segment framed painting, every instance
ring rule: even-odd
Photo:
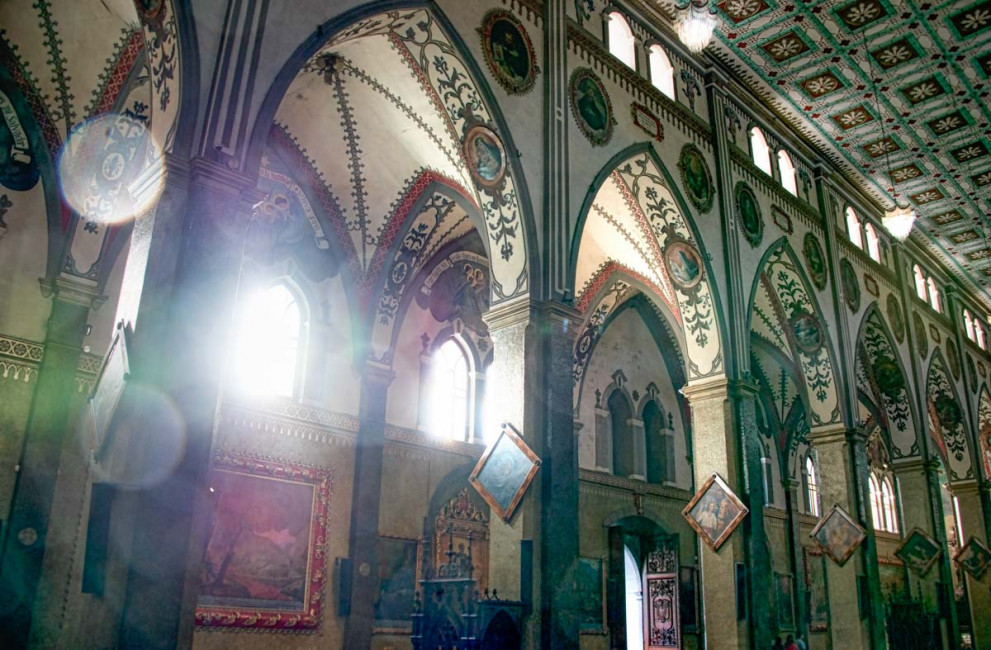
[[[839,505],[834,505],[831,511],[821,519],[810,535],[836,564],[842,567],[866,537],[864,529],[858,524]]]
[[[575,119],[581,131],[593,146],[604,146],[611,138],[615,122],[611,101],[602,82],[590,68],[578,67],[572,74],[569,80],[570,105]]]
[[[215,456],[210,476],[210,486],[213,503],[206,545],[203,553],[195,618],[198,626],[249,629],[315,631],[321,623],[325,579],[328,572],[326,549],[329,508],[333,479],[331,470],[231,454]]]
[[[680,289],[687,292],[694,291],[702,279],[703,269],[703,263],[697,250],[686,240],[678,239],[667,244],[663,251],[663,258],[667,272],[673,284]]]
[[[861,292],[859,282],[855,271],[848,259],[845,258],[840,261],[840,273],[845,299],[848,306],[851,311],[856,312],[859,310],[861,302]]]
[[[764,223],[758,200],[752,189],[741,180],[736,186],[736,197],[738,220],[744,236],[751,246],[758,247],[762,240],[764,228]]]
[[[411,628],[414,598],[418,583],[419,551],[421,544],[416,540],[380,536],[378,540],[378,571],[379,591],[374,606],[375,627],[409,632]]]
[[[954,561],[964,570],[968,572],[975,580],[981,580],[991,563],[991,552],[985,544],[975,537],[971,537],[958,554],[954,557]]]
[[[804,560],[806,576],[806,582],[808,589],[806,593],[807,601],[806,608],[810,629],[814,631],[823,631],[828,628],[829,616],[828,600],[825,581],[825,567],[823,553],[819,548],[804,548]]]
[[[821,291],[825,289],[827,282],[828,271],[824,255],[818,239],[811,231],[805,235],[803,245],[803,253],[810,277],[815,287]]]
[[[892,332],[898,343],[902,343],[905,335],[905,323],[902,315],[901,306],[898,300],[894,294],[888,294],[886,308]]]
[[[476,183],[486,188],[493,188],[501,185],[505,176],[507,163],[505,150],[501,141],[493,130],[482,124],[477,124],[468,130],[464,140],[463,151],[469,171]]]
[[[703,154],[698,148],[691,144],[687,144],[682,149],[678,163],[681,179],[689,199],[696,209],[703,213],[709,212],[713,206],[715,191],[711,173]]]
[[[509,521],[533,479],[539,468],[541,461],[522,439],[516,429],[510,423],[503,423],[500,433],[479,460],[468,480],[494,511],[505,521]]]
[[[941,548],[935,540],[919,528],[914,528],[906,537],[901,546],[896,550],[895,555],[904,563],[906,567],[922,578],[929,572],[941,553]]]
[[[579,622],[579,631],[583,634],[606,634],[606,577],[603,558],[590,558],[580,557],[578,561],[577,578],[576,582],[577,594],[580,603]]]
[[[681,513],[703,540],[713,551],[717,551],[742,521],[749,511],[735,494],[718,474],[712,474],[701,487]]]
[[[524,95],[533,88],[539,70],[532,42],[522,23],[512,13],[499,9],[488,12],[484,17],[479,31],[486,62],[492,74],[510,95]]]

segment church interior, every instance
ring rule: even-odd
[[[0,648],[405,649],[991,650],[991,0],[919,0],[5,0],[0,6]]]

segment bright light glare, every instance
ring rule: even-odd
[[[916,215],[913,209],[909,207],[897,207],[896,209],[888,211],[883,218],[882,222],[886,230],[896,239],[900,241],[907,239],[910,234],[916,220]]]
[[[466,441],[469,421],[469,372],[466,354],[461,347],[454,339],[449,339],[434,352],[431,364],[432,375],[430,409],[431,433],[439,437]]]
[[[285,286],[280,284],[258,293],[249,298],[241,315],[234,365],[237,384],[247,393],[253,395],[272,394],[292,397],[294,392],[298,362],[301,318],[299,307],[293,295]]]
[[[162,153],[149,132],[147,121],[130,114],[105,114],[84,122],[72,130],[61,150],[58,161],[59,185],[65,202],[85,220],[99,224],[120,223],[136,216],[150,207],[158,198],[161,192]],[[154,179],[149,183],[132,188],[132,184],[141,177]]]

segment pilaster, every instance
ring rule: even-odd
[[[982,580],[976,580],[967,571],[961,571],[965,575],[966,587],[970,609],[970,615],[975,648],[984,648],[991,647],[991,582],[991,577],[986,572]],[[987,544],[985,519],[982,511],[980,490],[976,482],[953,485],[952,491],[958,502],[960,520],[959,524],[962,532],[961,549],[972,536]]]

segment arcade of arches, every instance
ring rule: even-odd
[[[799,634],[808,648],[991,648],[991,356],[988,352],[987,142],[955,148],[963,133],[986,133],[990,41],[988,4],[834,0],[795,10],[772,2],[718,3],[716,42],[695,56],[675,37],[676,4],[646,0],[311,1],[239,0],[11,0],[0,5],[0,646],[6,648],[404,648],[765,649],[777,638]],[[895,189],[919,209],[913,234],[893,239],[883,221]],[[884,44],[907,33],[905,51],[946,51],[937,74]],[[917,149],[906,116],[929,119],[946,110]],[[832,64],[820,53],[849,31]]]

